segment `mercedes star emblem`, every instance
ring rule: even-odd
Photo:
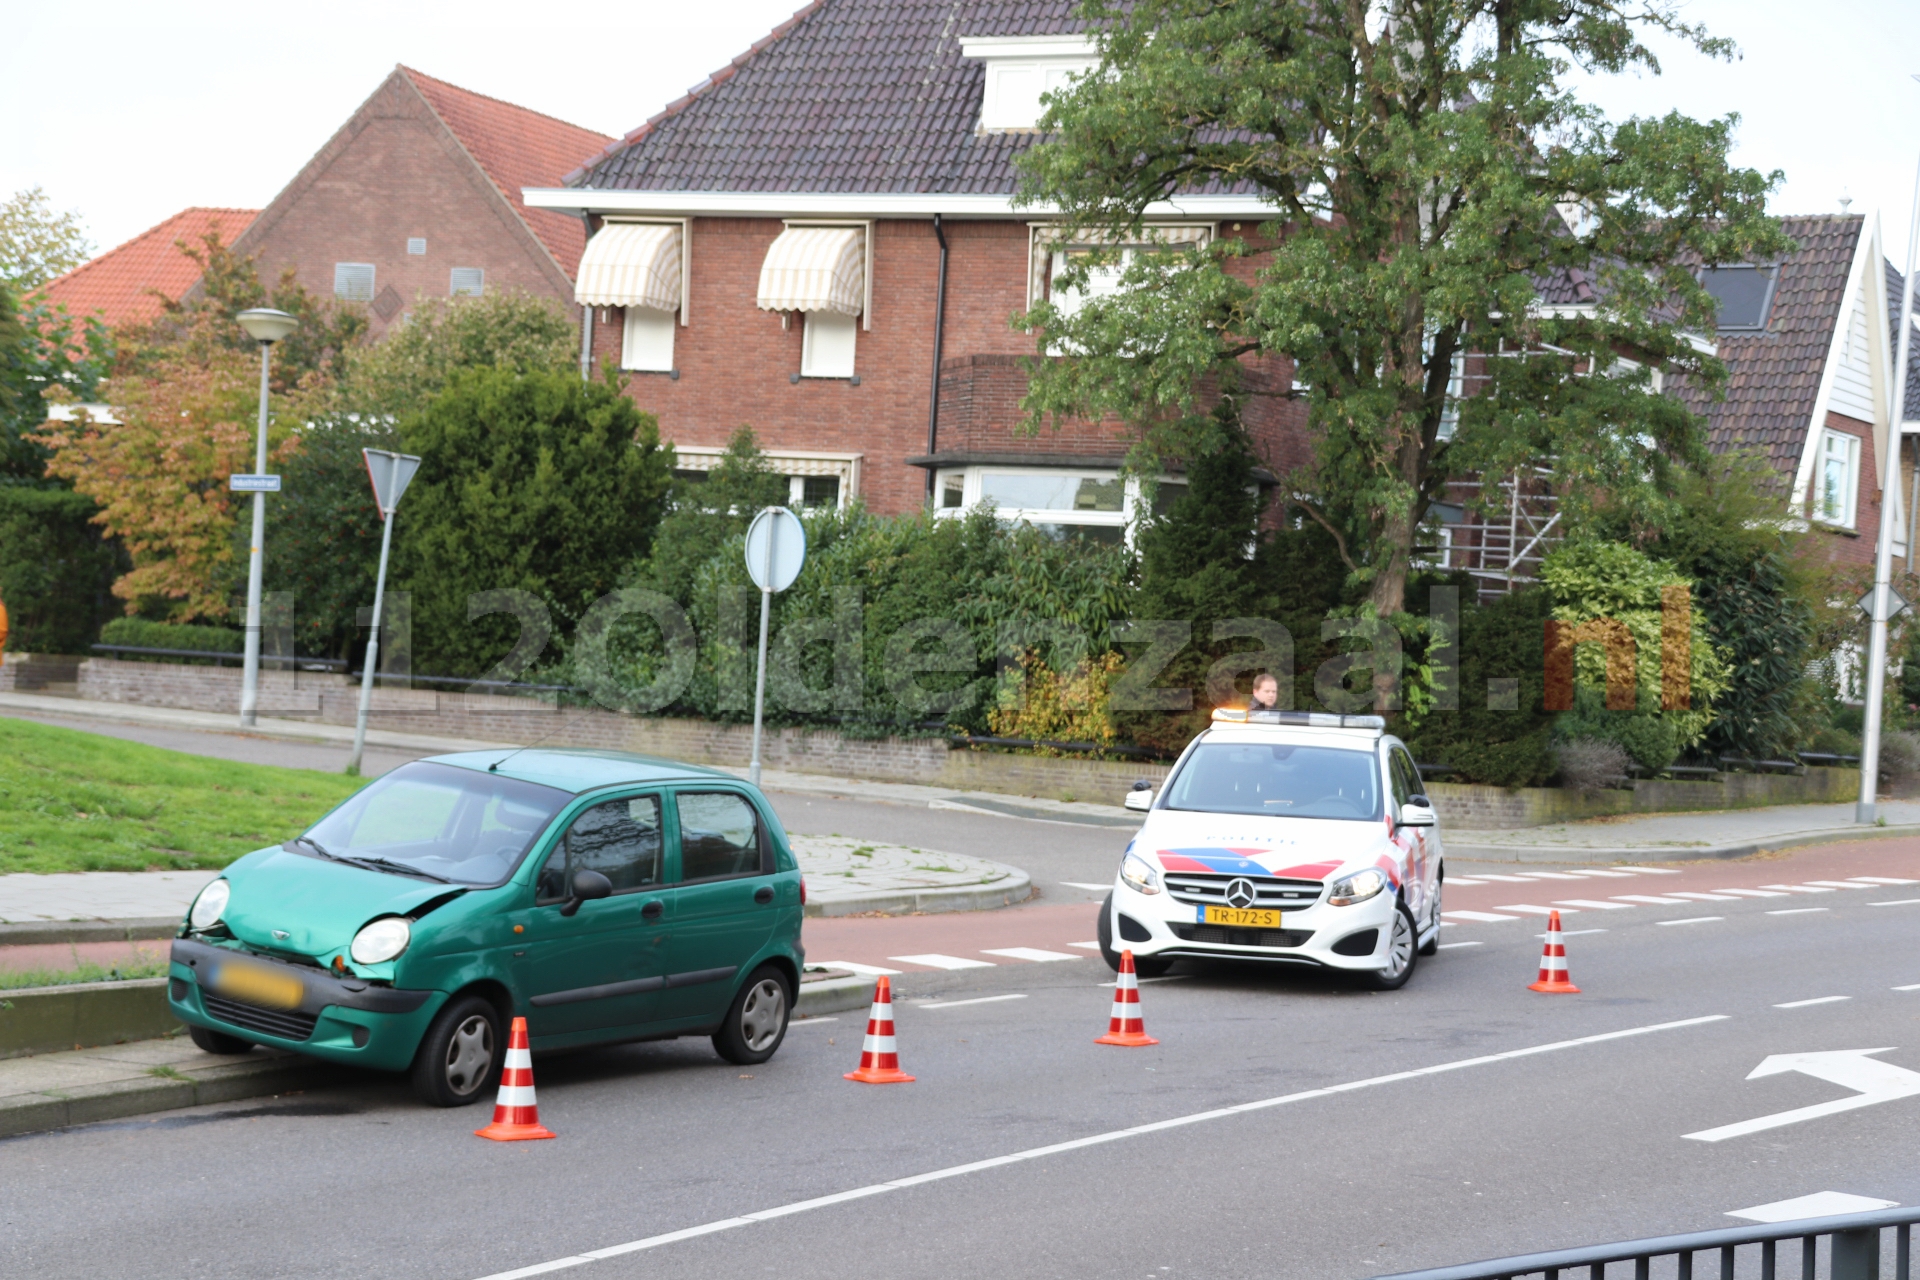
[[[1227,885],[1226,897],[1229,904],[1236,908],[1246,908],[1252,905],[1256,897],[1255,887],[1251,881],[1245,878],[1236,878]]]

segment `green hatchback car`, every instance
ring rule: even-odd
[[[784,831],[758,789],[718,771],[615,752],[564,750],[493,751],[440,756],[404,765],[366,786],[293,841],[243,856],[199,893],[171,947],[169,1002],[201,1049],[232,1054],[258,1043],[379,1070],[408,1071],[421,1099],[444,1107],[476,1102],[499,1080],[511,1016],[526,1016],[534,1051],[707,1034],[722,1057],[738,1065],[765,1062],[783,1040],[802,972],[804,885]]]

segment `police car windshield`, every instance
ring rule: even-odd
[[[1197,745],[1168,789],[1166,804],[1168,809],[1273,816],[1375,821],[1380,815],[1380,783],[1378,766],[1373,752],[1304,745],[1210,742]]]

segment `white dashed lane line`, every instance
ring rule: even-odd
[[[1920,990],[1920,984],[1908,984],[1910,985],[1898,986],[1891,988],[1892,990],[1902,992]]]
[[[1442,950],[1476,946],[1483,945],[1482,941],[1476,940],[1471,941],[1467,941],[1439,944],[1437,949]]]
[[[1760,887],[1792,893],[1822,894],[1835,891],[1828,888],[1803,885],[1773,884]]]
[[[1028,947],[983,949],[983,954],[1005,957],[1039,963],[1077,960],[1085,958],[1074,954]]]
[[[1902,900],[1886,900],[1867,903],[1868,906],[1874,906],[1913,905],[1911,904],[1920,903],[1920,899],[1906,899]]]
[[[1786,915],[1825,912],[1831,909],[1823,907],[1811,908],[1783,909],[1775,909],[1767,911],[1767,915]]]
[[[1653,905],[1688,905],[1684,899],[1671,897],[1644,895],[1616,895],[1616,899],[1625,902]]]
[[[1496,910],[1501,911],[1544,916],[1552,914],[1556,908],[1527,904],[1509,904],[1500,906]],[[1557,908],[1561,914],[1574,914],[1578,913],[1579,908]]]
[[[1105,892],[1113,887],[1111,883],[1098,884],[1083,882],[1059,882],[1063,885],[1092,892]]]
[[[1920,882],[1916,880],[1873,876],[1856,876],[1849,879],[1870,884],[1893,886],[1914,884]]]
[[[1752,898],[1773,898],[1787,896],[1784,892],[1741,888],[1739,889],[1719,889],[1714,892],[1721,894]]]
[[[1722,921],[1725,917],[1715,916],[1699,917],[1657,921],[1656,924],[1664,926],[1685,925],[1696,923]]]
[[[1476,922],[1486,922],[1518,919],[1517,916],[1465,910],[1448,910],[1441,913],[1450,922],[1457,920],[1464,920]]]
[[[1873,887],[1867,884],[1856,883],[1849,881],[1819,880],[1811,880],[1805,883],[1809,885],[1843,889],[1863,889]]]
[[[1668,897],[1699,901],[1725,901],[1730,900],[1726,894],[1674,890],[1666,892]]]
[[[815,966],[824,968],[843,969],[861,976],[900,976],[902,971],[896,969],[884,968],[858,963],[834,960],[810,960],[810,967]]]
[[[912,955],[892,956],[887,958],[898,962],[918,965],[941,970],[956,970],[995,966],[990,962],[933,953]]]
[[[1630,903],[1583,899],[1557,900],[1556,905],[1561,907],[1582,908],[1601,910],[1624,910],[1633,909]]]
[[[1017,1000],[1028,998],[1025,993],[1016,993],[949,1001],[919,1001],[914,1003],[912,1007],[922,1009],[953,1008],[979,1004]]]
[[[1815,998],[1776,1004],[1772,1007],[1779,1009],[1794,1009],[1817,1005],[1848,1001],[1852,997],[1842,995]]]

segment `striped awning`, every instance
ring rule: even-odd
[[[682,285],[682,228],[676,224],[606,223],[589,241],[580,263],[575,296],[581,305],[641,307],[670,312],[680,309]]]
[[[762,266],[757,293],[757,307],[772,311],[831,312],[858,317],[864,309],[865,230],[855,227],[789,227],[772,243]]]

